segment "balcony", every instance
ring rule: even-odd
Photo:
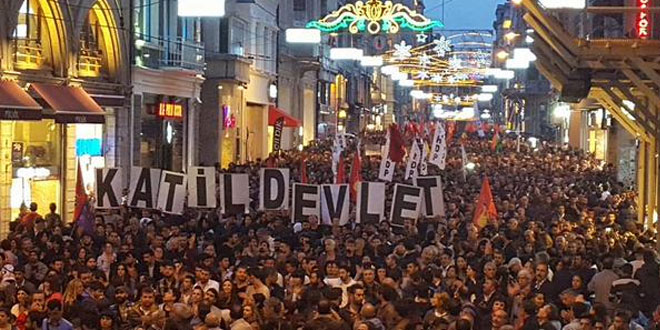
[[[137,39],[136,44],[137,54],[136,65],[144,66],[155,69],[181,69],[202,72],[205,66],[205,56],[203,43],[190,41],[179,38],[175,40],[167,40],[145,41],[141,39]]]
[[[208,67],[206,73],[207,77],[218,79],[235,81],[247,84],[250,80],[250,66],[253,64],[251,60],[238,55],[228,54],[216,54],[208,57]]]
[[[44,63],[43,48],[39,41],[30,39],[14,39],[14,65],[16,69],[23,70],[37,70],[41,69]]]
[[[77,65],[78,75],[81,77],[89,78],[100,77],[102,73],[103,63],[102,65],[103,57],[102,52],[95,43],[90,42],[86,40],[81,40],[81,48],[80,53],[78,57],[78,61]]]

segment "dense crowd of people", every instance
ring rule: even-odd
[[[9,236],[0,243],[2,264],[0,290],[0,329],[103,329],[182,329],[280,330],[293,329],[334,330],[483,329],[614,330],[660,329],[660,270],[655,252],[654,233],[636,222],[635,195],[617,182],[614,168],[576,150],[545,143],[536,148],[504,137],[502,150],[492,152],[489,139],[472,135],[451,141],[445,171],[430,166],[431,174],[443,176],[446,217],[407,221],[403,228],[390,226],[389,222],[323,226],[315,216],[301,223],[291,223],[287,211],[259,212],[225,218],[215,210],[187,210],[184,216],[163,215],[153,210],[123,208],[106,212],[96,211],[93,234],[59,216],[55,203],[45,212],[35,203],[20,214]],[[300,164],[305,164],[310,183],[332,183],[332,140],[315,142],[303,151],[284,152],[267,160],[229,166],[225,171],[250,173],[252,199],[257,200],[259,169],[264,166],[291,167],[293,180],[299,180]],[[474,206],[484,176],[489,177],[499,216],[482,229],[472,225]],[[363,157],[362,180],[377,181],[380,156]],[[465,177],[459,142],[475,166]],[[362,147],[367,143],[383,144],[385,135],[373,133],[362,137]],[[348,174],[356,145],[353,141],[343,153]],[[404,164],[399,164],[394,182],[403,182]]]

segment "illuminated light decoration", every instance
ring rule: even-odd
[[[404,87],[413,87],[414,85],[414,80],[404,79],[399,81],[399,86]]]
[[[360,60],[363,56],[364,52],[362,49],[352,48],[330,48],[330,59],[335,60]]]
[[[410,93],[411,97],[412,97],[415,99],[431,99],[433,95],[432,93],[427,93],[421,90],[412,90]]]
[[[158,116],[162,118],[173,119],[183,119],[183,107],[181,104],[169,103],[160,103],[158,109]]]
[[[321,31],[316,29],[300,29],[297,28],[293,29],[286,29],[285,33],[286,35],[286,43],[298,43],[317,44],[321,43]]]
[[[513,58],[506,60],[506,61],[505,65],[507,69],[525,69],[529,68],[529,61],[526,61],[518,59]]]
[[[649,39],[651,34],[652,29],[651,24],[651,14],[649,8],[651,5],[651,0],[637,0],[637,7],[640,9],[638,14],[636,16],[636,27],[637,37],[640,39]]]
[[[511,70],[500,70],[496,72],[495,71],[494,78],[496,79],[509,80],[514,78],[515,76],[515,72]]]
[[[507,33],[504,36],[505,39],[509,42],[513,41],[513,40],[519,36],[520,35],[512,31]]]
[[[440,118],[443,114],[444,111],[442,105],[438,104],[434,104],[432,107],[433,115],[435,118]]]
[[[528,35],[529,36],[526,36],[525,40],[526,44],[530,44],[534,43],[534,41],[533,37],[532,37]]]
[[[584,9],[586,6],[586,0],[539,0],[540,5],[547,9]]]
[[[504,60],[508,58],[509,56],[508,52],[504,51],[505,50],[501,50],[496,53],[496,57],[500,60]]]
[[[278,88],[276,84],[270,84],[269,89],[269,97],[273,99],[277,98],[278,94]]]
[[[423,33],[420,33],[416,35],[417,41],[419,43],[426,43],[429,36]]]
[[[433,51],[437,53],[439,57],[445,57],[446,53],[450,51],[451,51],[451,41],[445,38],[445,36],[441,36],[441,38],[433,41],[434,45]]]
[[[411,53],[412,45],[407,45],[405,41],[403,39],[399,44],[395,44],[394,46],[395,50],[394,52],[394,56],[397,60],[402,61],[407,59],[411,57],[412,55]]]
[[[515,59],[519,59],[522,61],[526,61],[531,62],[536,61],[537,58],[535,54],[528,48],[517,48],[513,50],[514,58]]]
[[[456,82],[456,78],[454,76],[451,76],[447,77],[447,82],[450,84],[455,84]]]
[[[493,98],[493,94],[491,93],[480,93],[482,94],[478,94],[477,99],[480,102],[488,102],[492,100]]]
[[[481,86],[481,91],[487,93],[494,93],[498,91],[498,86],[496,85],[483,85],[485,86]]]
[[[453,56],[449,61],[449,67],[453,69],[456,69],[461,68],[462,64],[462,60],[456,56]]]
[[[428,72],[429,71],[422,71],[417,75],[417,79],[424,80],[428,80],[430,76]]]
[[[392,65],[388,65],[381,68],[381,73],[385,74],[386,75],[390,75],[394,74],[399,73],[399,68],[396,66]]]
[[[363,56],[360,61],[360,64],[365,67],[377,67],[382,66],[384,62],[382,56]]]
[[[408,74],[406,73],[400,72],[396,72],[391,75],[391,79],[395,81],[407,80],[408,78]]]
[[[503,23],[502,25],[503,29],[510,29],[512,26],[512,20],[510,19],[506,19]]]
[[[381,32],[392,34],[398,33],[400,29],[407,29],[419,32],[429,31],[436,27],[441,29],[444,25],[438,21],[431,20],[402,4],[395,4],[391,1],[371,0],[367,0],[366,2],[362,1],[347,4],[319,20],[309,22],[306,27],[317,29],[327,33],[337,32],[347,30],[353,34],[361,33],[366,31],[371,34],[377,34]]]
[[[439,84],[443,82],[443,76],[440,74],[436,74],[438,73],[431,75],[431,80],[434,84],[435,83]]]
[[[183,17],[223,17],[225,14],[225,0],[210,1],[208,0],[178,0],[178,16]]]
[[[482,113],[480,116],[481,119],[489,119],[491,118],[491,114],[489,113]]]
[[[425,53],[419,57],[419,64],[424,68],[425,68],[431,64],[431,57]]]
[[[454,75],[454,76],[457,81],[464,81],[469,79],[468,75],[464,73],[458,73]]]

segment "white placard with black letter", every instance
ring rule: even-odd
[[[446,140],[445,127],[443,123],[438,123],[433,140],[431,158],[429,162],[436,165],[442,170],[444,170],[446,165],[446,156],[447,152],[446,147]]]
[[[322,223],[328,225],[332,225],[333,219],[338,219],[341,226],[346,225],[349,220],[349,184],[340,184],[338,185],[321,185],[321,213]]]
[[[356,219],[356,223],[378,223],[385,219],[385,195],[386,187],[385,183],[369,182],[359,182],[357,189]]]
[[[433,177],[418,177],[415,181],[416,186],[422,189],[421,197],[422,195],[420,213],[423,217],[436,217],[438,216],[445,217],[445,209],[443,193],[442,181],[440,176],[435,176]]]
[[[122,172],[120,168],[97,168],[95,171],[95,190],[96,194],[95,205],[95,209],[115,209],[120,207],[122,194]]]
[[[422,154],[418,144],[415,140],[413,143],[406,167],[405,180],[416,177],[418,173],[418,169]]]
[[[216,186],[215,175],[215,167],[190,167],[188,171],[188,195],[187,206],[193,208],[216,208],[217,206]]]
[[[172,214],[183,214],[187,183],[187,174],[168,171],[162,171],[159,189],[157,207],[160,210],[165,213]]]
[[[249,195],[249,179],[248,174],[222,174],[219,178],[220,198],[221,210],[224,215],[230,215],[245,214],[249,213],[250,196]]]
[[[404,219],[416,220],[419,214],[419,209],[421,202],[421,195],[422,189],[419,187],[400,184],[396,184],[395,186],[390,215],[390,224],[394,226],[404,226]]]
[[[289,203],[290,170],[282,168],[262,168],[260,171],[260,183],[259,206],[259,210],[284,210],[288,209]]]
[[[319,217],[320,209],[320,200],[319,196],[320,186],[304,184],[294,183],[293,188],[293,196],[291,216],[292,222],[301,222],[307,220],[309,216],[314,216]]]
[[[158,195],[161,170],[162,169],[137,167],[132,167],[130,179],[128,204],[130,207],[134,207],[152,209],[155,207]]]

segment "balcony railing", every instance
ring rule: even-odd
[[[44,63],[43,48],[38,40],[26,39],[14,39],[14,64],[17,69],[26,69],[30,70],[41,69]]]
[[[204,70],[205,62],[205,56],[203,43],[180,39],[169,40],[144,41],[138,38],[136,43],[139,65],[157,69],[168,68],[176,68],[196,71],[200,72]]]

